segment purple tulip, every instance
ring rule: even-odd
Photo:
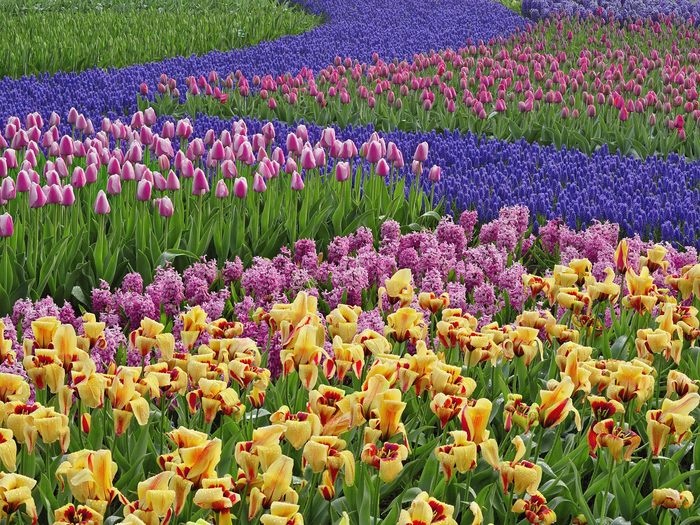
[[[248,190],[248,185],[246,177],[239,177],[234,180],[233,191],[234,195],[238,198],[243,199],[246,197]]]
[[[12,236],[14,232],[14,228],[13,217],[9,213],[5,213],[0,216],[0,237],[8,238]]]
[[[142,201],[147,201],[151,199],[152,189],[152,183],[145,179],[141,179],[138,183],[136,194],[137,200]]]
[[[106,195],[103,190],[99,190],[94,205],[94,212],[99,215],[105,215],[110,213],[111,209]]]
[[[229,190],[224,180],[220,179],[217,183],[215,190],[215,197],[221,199],[227,198],[229,195]]]

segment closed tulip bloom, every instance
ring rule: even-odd
[[[106,195],[103,190],[99,190],[98,194],[95,201],[93,209],[96,214],[101,215],[105,215],[110,213],[111,209]]]
[[[209,184],[206,176],[201,168],[197,168],[194,173],[192,184],[192,195],[204,195],[210,191]]]
[[[46,205],[47,201],[47,198],[41,186],[37,184],[32,184],[29,194],[29,200],[30,208],[39,209]]]
[[[143,179],[138,182],[137,188],[136,195],[137,200],[142,201],[148,201],[151,199],[152,191],[152,183],[145,179]]]
[[[29,192],[31,188],[32,182],[31,178],[28,172],[22,169],[17,175],[16,186],[16,191],[21,193],[25,193]]]
[[[301,153],[301,165],[303,169],[308,170],[313,169],[317,166],[315,157],[313,151],[311,147],[307,145],[303,149]]]
[[[377,141],[371,141],[366,147],[366,160],[373,164],[377,164],[382,157],[382,149],[381,144]]]
[[[259,193],[265,192],[267,188],[266,185],[264,178],[258,173],[256,172],[254,176],[253,183],[253,191]]]
[[[246,177],[237,177],[234,182],[233,189],[234,195],[238,198],[243,199],[247,196],[248,188],[248,183]]]
[[[227,159],[222,162],[221,166],[222,176],[225,178],[230,179],[234,178],[238,175],[236,166],[233,160]]]
[[[335,176],[337,181],[342,182],[347,180],[350,176],[350,172],[349,163],[341,161],[336,164],[335,169]]]
[[[16,469],[17,449],[17,445],[14,439],[12,430],[8,429],[0,428],[0,464],[8,471],[12,472]]]
[[[215,190],[215,194],[216,198],[223,199],[227,197],[228,197],[229,193],[228,187],[223,179],[222,179],[217,182],[217,184]]]
[[[422,142],[418,144],[413,157],[413,161],[425,162],[427,158],[429,150],[429,146],[427,142]]]
[[[376,168],[376,174],[381,177],[385,178],[389,176],[390,172],[390,167],[386,160],[382,158],[378,161]]]
[[[12,216],[6,212],[0,216],[0,237],[11,237],[14,232],[14,225]]]
[[[117,175],[110,175],[107,181],[107,193],[111,195],[117,195],[121,194],[122,188],[121,182],[121,178]]]
[[[440,181],[441,175],[441,170],[440,166],[435,165],[430,168],[429,173],[429,178],[431,182],[436,183]]]
[[[290,186],[292,190],[299,191],[304,189],[304,182],[302,178],[298,172],[294,172],[291,178],[291,182]]]
[[[172,202],[169,197],[166,196],[158,200],[158,212],[161,217],[167,218],[171,217],[174,213],[174,207]]]
[[[169,170],[166,182],[166,189],[169,191],[180,191],[180,181],[179,179],[173,170]]]
[[[63,187],[61,199],[61,204],[64,206],[72,206],[75,202],[76,198],[73,189],[72,185],[67,185]]]

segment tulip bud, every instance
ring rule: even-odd
[[[63,196],[62,190],[60,185],[56,184],[52,184],[48,189],[47,198],[46,200],[48,204],[62,204]]]
[[[165,196],[158,200],[158,212],[161,217],[168,218],[172,216],[174,212],[174,207],[172,202],[169,197]]]
[[[388,177],[390,173],[390,166],[384,158],[380,158],[378,162],[376,168],[376,174],[381,177],[384,178]]]
[[[291,185],[290,185],[292,190],[299,191],[304,189],[304,183],[302,178],[297,171],[292,174],[291,181]]]
[[[237,175],[237,169],[235,163],[231,160],[224,160],[221,164],[222,175],[224,178],[231,179],[235,178]]]
[[[167,177],[166,182],[166,189],[170,191],[176,191],[180,190],[180,184],[179,179],[174,172],[175,171],[170,170]]]
[[[414,154],[414,161],[423,162],[427,159],[428,154],[429,150],[429,146],[427,142],[421,142],[417,147]]]
[[[321,140],[321,145],[325,148],[330,149],[333,145],[336,139],[335,136],[335,130],[332,128],[326,128],[322,131]]]
[[[307,145],[307,146],[303,148],[301,155],[301,164],[303,169],[308,170],[316,168],[316,162],[315,158],[313,154],[313,150]]]
[[[431,182],[436,183],[440,181],[441,175],[441,170],[440,166],[435,165],[430,168],[429,173],[429,178]]]
[[[14,232],[14,225],[12,216],[8,213],[3,213],[5,214],[0,215],[0,237],[11,237]]]
[[[117,175],[112,175],[108,177],[107,186],[107,193],[111,195],[116,195],[121,194],[122,190],[121,181],[120,177]]]
[[[223,199],[229,196],[229,191],[227,186],[224,180],[220,179],[217,183],[215,190],[215,197],[221,199]]]
[[[146,179],[141,179],[138,183],[136,194],[137,200],[142,201],[148,201],[151,199],[152,189],[152,183]]]
[[[3,178],[7,176],[8,169],[7,168],[7,163],[5,159],[1,157],[0,158],[0,178]]]
[[[28,172],[23,170],[18,173],[16,187],[16,191],[21,193],[25,193],[30,191],[32,182],[30,176]]]
[[[90,164],[87,168],[85,172],[85,175],[86,183],[93,183],[97,181],[97,172],[98,168],[96,164]]]
[[[88,434],[90,433],[91,425],[91,414],[86,412],[81,414],[81,429],[83,433]]]
[[[254,176],[253,185],[253,191],[260,193],[265,192],[267,188],[266,187],[265,180],[260,174],[256,172]]]
[[[192,195],[203,195],[209,192],[210,188],[207,178],[203,171],[199,168],[196,168],[194,174],[192,185]]]
[[[381,144],[377,141],[372,141],[367,145],[366,156],[367,161],[375,165],[379,161],[382,156],[381,149]]]
[[[0,195],[3,201],[8,201],[13,200],[16,195],[16,190],[14,182],[12,178],[8,177],[3,179],[0,191]]]
[[[243,177],[240,177],[235,179],[234,183],[233,188],[234,195],[238,198],[242,199],[246,197],[248,189],[247,179]]]
[[[337,181],[342,182],[348,180],[350,175],[350,171],[349,164],[341,161],[336,164],[335,171],[335,176]]]
[[[87,183],[85,172],[82,167],[76,166],[73,172],[71,179],[71,184],[77,188],[84,187]]]
[[[110,213],[111,209],[106,195],[103,190],[99,190],[98,194],[95,201],[94,208],[94,212],[99,215],[105,215]]]
[[[75,202],[76,199],[73,188],[70,184],[63,187],[62,196],[62,206],[72,206]]]

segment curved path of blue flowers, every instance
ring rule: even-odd
[[[155,82],[161,72],[181,79],[187,76],[241,69],[245,74],[294,72],[304,66],[320,69],[341,55],[369,61],[374,52],[385,58],[409,58],[415,52],[463,45],[467,39],[480,40],[508,34],[527,22],[494,0],[298,0],[311,11],[325,15],[325,23],[304,35],[289,36],[242,50],[210,53],[199,57],[177,58],[115,70],[98,70],[0,81],[0,116],[21,115],[31,111],[66,113],[72,105],[90,117],[123,115],[135,110],[135,95],[141,81]],[[680,158],[640,160],[600,151],[591,156],[579,152],[525,143],[481,139],[469,133],[383,133],[404,151],[412,151],[418,143],[427,139],[431,148],[429,163],[441,165],[444,174],[435,191],[461,208],[476,208],[484,221],[495,217],[503,205],[526,204],[533,213],[548,218],[563,217],[570,227],[585,225],[596,219],[619,222],[624,233],[660,237],[668,241],[700,248],[700,163],[687,163]],[[202,115],[196,122],[197,131],[203,133],[207,128],[222,129],[231,123]],[[339,132],[341,137],[364,141],[372,127],[352,127]],[[290,126],[277,122],[278,135],[284,137]],[[251,128],[258,131],[261,123],[249,119]],[[311,135],[319,136],[320,129],[310,124]],[[537,0],[540,4],[555,0]]]

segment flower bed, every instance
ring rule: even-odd
[[[92,308],[102,313],[77,315],[68,305],[60,309],[49,299],[19,302],[2,327],[2,466],[0,499],[5,516],[63,523],[95,523],[113,516],[116,523],[135,523],[130,515],[155,522],[230,523],[234,516],[246,523],[314,520],[320,523],[414,523],[428,511],[429,523],[592,522],[610,517],[651,520],[658,514],[686,519],[695,514],[698,470],[692,468],[694,416],[700,399],[697,382],[697,310],[700,275],[697,255],[625,238],[615,249],[617,230],[606,224],[578,233],[552,225],[541,239],[526,248],[528,218],[523,209],[509,209],[472,239],[475,217],[468,213],[455,225],[448,218],[435,231],[400,235],[398,223],[385,222],[377,245],[366,229],[336,240],[322,260],[312,242],[301,241],[272,260],[258,259],[247,269],[234,260],[218,272],[215,263],[199,262],[181,275],[167,267],[145,291],[139,274],[130,274],[113,294],[106,285],[92,293]],[[500,285],[493,318],[479,277],[468,287],[462,283],[479,272]],[[595,262],[583,257],[596,238],[614,252]],[[549,275],[525,269],[532,249],[540,252],[536,266],[554,271]],[[506,268],[505,257],[519,261]]]

